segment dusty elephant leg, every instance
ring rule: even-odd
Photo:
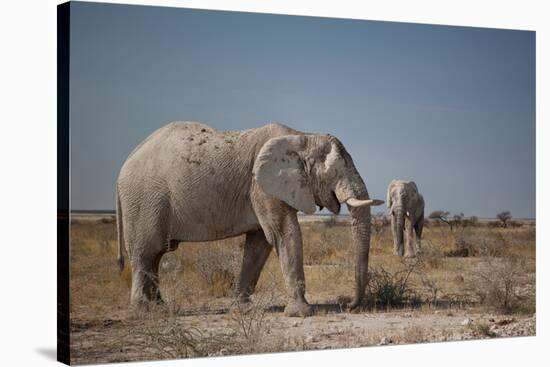
[[[422,216],[416,223],[414,227],[414,228],[416,235],[416,252],[418,255],[421,251],[421,240],[423,228],[424,221],[424,217]]]
[[[151,301],[155,302],[158,304],[165,304],[161,296],[160,288],[159,267],[161,259],[165,252],[162,251],[154,257],[152,267],[152,271],[150,275],[151,277],[151,288],[150,292],[151,296]]]
[[[288,303],[284,311],[286,316],[295,317],[304,317],[313,315],[313,309],[307,302],[305,298],[305,278],[303,266],[303,253],[301,233],[299,225],[296,216],[286,216],[284,220],[283,229],[281,236],[276,242],[276,247],[283,275],[288,292]]]
[[[236,292],[239,302],[246,303],[250,301],[249,297],[253,294],[262,270],[271,252],[272,246],[268,243],[262,230],[254,232],[250,232],[246,234],[246,239],[244,249],[244,253],[241,270],[239,284]]]
[[[142,259],[133,262],[132,267],[131,305],[133,309],[147,309],[152,297],[151,296],[153,284],[151,275],[153,271],[152,264],[152,259],[146,259],[150,261],[145,261]]]
[[[411,258],[416,256],[416,251],[415,247],[416,247],[413,234],[413,227],[412,225],[408,220],[405,226],[405,255],[403,255],[407,258]]]
[[[132,276],[131,299],[131,304],[134,309],[147,309],[151,302],[161,303],[162,301],[159,288],[159,278],[158,271],[160,260],[162,253],[152,256],[144,256],[132,261]]]

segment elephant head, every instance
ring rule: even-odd
[[[357,248],[355,272],[355,297],[350,308],[356,308],[362,301],[367,283],[368,258],[370,245],[370,206],[383,204],[382,200],[369,199],[368,191],[351,158],[341,142],[335,137],[328,135],[289,135],[272,138],[262,146],[254,166],[254,173],[257,183],[266,193],[283,201],[297,210],[310,214],[316,211],[315,206],[325,207],[333,213],[338,214],[343,203],[347,203],[352,219],[351,223],[353,239]]]
[[[404,247],[403,243],[405,220],[406,216],[411,222],[415,221],[410,217],[416,215],[414,212],[418,206],[419,198],[418,190],[415,182],[410,181],[392,180],[387,189],[387,199],[386,201],[392,217],[392,231],[394,234],[394,252],[399,256],[403,256],[403,251]]]

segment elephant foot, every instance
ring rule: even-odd
[[[352,302],[347,304],[346,307],[345,307],[348,312],[353,313],[359,313],[364,308],[363,301],[364,300],[358,300],[356,299]]]
[[[129,310],[131,314],[138,317],[157,312],[167,312],[168,306],[161,297],[157,297],[152,299],[148,299],[144,298],[131,301],[130,308]]]
[[[308,317],[313,315],[313,308],[308,304],[304,302],[292,302],[286,305],[284,312],[285,316],[290,317]]]
[[[252,302],[244,303],[239,302],[235,302],[230,306],[229,310],[231,313],[235,313],[243,315],[248,315],[252,310],[253,312],[254,306]]]
[[[158,296],[155,296],[155,297],[151,299],[150,304],[156,305],[158,306],[162,306],[166,305],[166,304],[162,297]]]
[[[405,253],[404,257],[407,258],[414,258],[416,257],[416,253],[412,252],[407,252],[409,253]]]
[[[254,306],[249,296],[238,296],[235,300],[230,307],[231,312],[237,312],[243,314],[247,314],[251,311]]]
[[[248,304],[249,304],[252,302],[249,295],[243,294],[241,294],[236,297],[236,302],[243,305]]]

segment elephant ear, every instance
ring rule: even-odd
[[[308,214],[314,213],[316,209],[313,194],[309,185],[303,162],[299,154],[305,149],[306,143],[306,136],[289,135],[270,139],[264,144],[260,151],[253,168],[253,173],[256,181],[262,190],[266,193],[285,202],[289,205],[298,210]]]
[[[409,181],[408,184],[411,188],[412,189],[413,189],[417,194],[418,190],[416,183],[413,181]]]
[[[392,205],[391,196],[391,190],[392,190],[394,185],[396,182],[396,180],[392,180],[388,186],[387,193],[387,197],[386,201],[388,209],[389,207],[390,209]]]

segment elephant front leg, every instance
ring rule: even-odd
[[[305,278],[303,264],[303,253],[301,231],[295,214],[289,215],[284,219],[284,224],[280,227],[282,230],[276,241],[276,248],[288,292],[288,302],[285,308],[285,315],[292,317],[305,317],[313,315],[313,309],[307,302],[305,298]]]
[[[268,243],[262,230],[255,232],[250,232],[246,234],[246,239],[244,249],[244,253],[239,283],[236,293],[239,302],[244,303],[250,302],[250,295],[253,294],[262,270],[272,250],[272,246]]]
[[[411,258],[416,257],[416,247],[414,238],[413,233],[413,227],[409,220],[407,223],[405,227],[405,255],[403,255],[407,258]]]

